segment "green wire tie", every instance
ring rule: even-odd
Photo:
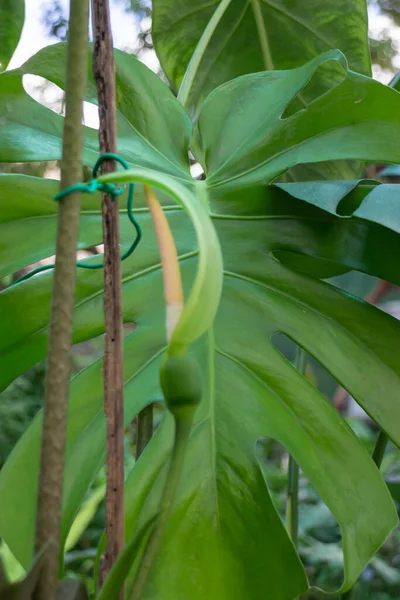
[[[99,183],[96,178],[98,171],[102,163],[107,160],[112,160],[116,161],[128,170],[130,165],[121,157],[113,153],[104,153],[98,159],[93,168],[91,181],[87,183],[77,183],[62,190],[54,196],[54,200],[59,201],[74,192],[88,193],[90,194],[99,191],[110,194],[114,202],[117,197],[123,193],[124,189],[112,183]],[[141,228],[134,216],[133,211],[134,184],[130,183],[128,189],[127,211],[128,216],[136,231],[136,237],[128,250],[120,256],[122,261],[129,257],[134,251],[142,238],[142,233]],[[55,268],[55,264],[38,267],[15,281],[10,285],[14,285],[28,279],[41,272]],[[93,263],[87,264],[81,261],[77,261],[77,267],[88,269],[98,269],[103,267],[105,263]]]

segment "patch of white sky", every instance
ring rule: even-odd
[[[380,14],[378,6],[372,3],[369,7],[369,30],[371,37],[379,39],[388,32],[393,41],[394,47],[396,51],[396,55],[393,60],[393,64],[396,69],[400,70],[400,27],[394,26],[392,20],[386,15]],[[373,65],[373,77],[386,84],[393,78],[393,72],[383,69],[377,65]]]
[[[20,41],[7,69],[17,68],[44,47],[59,42],[57,38],[48,35],[43,20],[43,16],[47,8],[51,7],[52,2],[44,0],[26,0],[25,15],[25,21]],[[125,10],[124,2],[111,0],[111,20],[114,44],[116,48],[130,52],[134,52],[138,44],[139,24],[133,13]],[[30,95],[59,113],[63,95],[62,90],[52,83],[47,82],[40,77],[33,75],[25,75],[23,81],[25,89]],[[85,102],[84,111],[84,120],[86,125],[96,128],[98,124],[97,107]],[[155,71],[159,70],[159,63],[153,50],[144,50],[141,54],[141,60],[151,69]],[[68,17],[69,0],[59,0]],[[144,22],[143,27],[149,24]]]

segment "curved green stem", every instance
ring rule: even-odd
[[[260,0],[251,0],[251,3],[253,11],[260,43],[261,49],[264,65],[265,70],[274,70],[274,65],[271,54],[267,33],[265,26],[261,8],[260,4]]]
[[[291,454],[289,457],[288,482],[287,498],[286,519],[288,532],[295,547],[297,547],[298,541],[299,508],[298,501],[299,468]],[[299,347],[296,355],[295,366],[301,375],[305,375],[307,358],[304,350]]]
[[[196,75],[200,64],[212,36],[221,19],[232,0],[222,0],[213,14],[204,31],[198,43],[187,68],[177,97],[181,104],[186,107],[193,84]]]
[[[187,443],[189,439],[193,413],[175,420],[175,436],[169,469],[160,505],[158,518],[154,525],[151,533],[142,555],[135,578],[130,596],[130,600],[140,600],[147,582],[149,572],[156,558],[160,548],[165,530],[171,511],[181,475]]]
[[[165,192],[172,198],[178,202],[187,213],[195,229],[199,254],[196,276],[189,295],[179,319],[172,333],[170,344],[170,351],[189,346],[209,328],[214,319],[216,311],[219,305],[223,280],[223,265],[221,248],[215,228],[203,202],[199,201],[198,194],[203,192],[205,182],[199,181],[192,184],[190,188],[183,185],[168,175],[148,169],[138,167],[122,172],[116,172],[98,177],[98,181],[104,183],[120,183],[127,182],[146,183]]]

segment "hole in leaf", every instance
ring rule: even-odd
[[[73,375],[77,375],[77,374],[102,357],[104,353],[104,342],[105,334],[101,333],[100,335],[78,343],[72,346],[72,360],[73,368],[72,366]],[[138,328],[137,324],[130,321],[123,323],[123,334],[124,338],[133,333]]]
[[[82,123],[86,126],[92,129],[98,130],[99,126],[99,120],[98,107],[94,104],[89,102],[83,101],[83,118]]]
[[[360,428],[363,429],[363,424],[368,427],[371,432],[376,432],[377,428],[375,423],[372,419],[356,401],[351,395],[316,358],[306,352],[306,367],[305,376],[309,381],[335,408],[345,418],[349,425],[357,435]],[[273,335],[271,340],[277,351],[281,354],[294,365],[300,346],[290,338],[284,334],[279,332]],[[384,303],[376,308],[397,314],[400,318],[400,301],[387,302],[387,308]]]
[[[1,173],[14,174],[20,174],[59,180],[60,178],[60,170],[57,161],[44,161],[40,162],[12,163],[1,163]]]
[[[357,271],[352,271],[348,273],[331,279],[329,283],[337,287],[345,292],[364,300],[373,305],[379,310],[391,315],[396,319],[400,319],[400,289],[396,286],[390,283]],[[359,430],[363,423],[368,425],[371,430],[376,430],[376,425],[345,389],[339,386],[334,397],[334,405],[340,410],[346,407],[346,413],[350,425],[358,436]]]
[[[10,284],[13,283],[22,277],[29,274],[36,269],[42,267],[46,266],[53,265],[55,261],[55,255],[50,255],[52,256],[45,257],[29,265],[27,265],[14,273],[11,278]],[[42,275],[42,274],[50,271],[50,268],[48,271],[44,271],[31,276],[34,278]]]
[[[327,279],[328,283],[343,291],[366,301],[391,314],[397,318],[396,310],[389,307],[386,311],[384,305],[389,302],[400,300],[400,289],[395,285],[356,270],[352,270],[345,274]]]
[[[311,584],[333,591],[339,588],[343,580],[343,567],[342,536],[340,526],[331,511],[321,499],[300,468],[299,473],[298,506],[299,517],[298,538],[298,552],[307,572]],[[287,523],[288,478],[289,466],[289,454],[284,446],[272,438],[262,438],[257,441],[256,453],[259,464],[266,480],[273,503],[284,523]]]
[[[45,367],[45,362],[41,361],[16,378],[0,395],[0,469],[7,457],[19,439],[28,427],[42,406],[44,391]]]
[[[190,167],[190,171],[193,178],[198,179],[202,179],[204,176],[204,171],[200,164],[201,163],[195,162]]]
[[[295,96],[285,109],[281,116],[282,120],[290,117],[304,109],[319,97],[340,85],[346,78],[347,74],[344,68],[336,60],[330,60],[319,66],[305,86]]]
[[[51,164],[53,163],[49,163],[45,172],[44,175],[47,179],[51,179],[59,181],[61,178],[61,171],[57,163]]]
[[[348,272],[350,268],[331,261],[318,258],[308,255],[288,250],[279,249],[270,254],[283,265],[288,268],[302,273],[314,278],[322,279],[326,279],[338,276]]]
[[[94,250],[93,254],[103,255],[104,253],[104,244],[99,244],[95,246],[93,250]]]
[[[28,95],[41,104],[57,114],[65,116],[65,93],[60,87],[46,79],[36,75],[28,74],[23,76],[23,86]],[[86,101],[83,104],[83,114],[82,123],[88,127],[94,129],[98,129],[99,125],[98,106]]]
[[[153,414],[153,436],[154,436],[163,419],[165,408],[164,404],[157,400],[154,401],[146,406],[152,406]],[[138,423],[138,416],[136,416],[128,427],[127,431],[127,435],[129,439],[131,447],[132,457],[137,456]],[[142,453],[145,451],[144,449]]]
[[[55,264],[55,255],[50,255],[32,263],[13,273],[10,279],[9,284],[13,283],[22,277],[41,267],[51,266]],[[102,245],[100,246],[96,246],[86,249],[81,249],[76,252],[76,260],[79,261],[86,259],[92,258],[98,254],[102,254]],[[32,275],[32,278],[38,277],[53,270],[54,269],[48,269],[43,271],[36,274]],[[100,247],[100,251],[98,250]]]
[[[345,196],[340,200],[337,206],[336,211],[338,215],[343,216],[351,217],[356,210],[360,207],[363,201],[368,194],[371,193],[371,184],[378,186],[381,182],[370,180],[369,179],[367,184],[362,182],[359,184]]]
[[[341,586],[344,576],[342,542],[342,535],[340,527],[335,517],[300,470],[299,485],[299,544],[298,551],[306,570],[311,585],[324,588],[328,591],[333,592]],[[329,572],[329,579],[326,577]]]
[[[23,76],[23,86],[28,95],[41,104],[58,114],[64,115],[65,111],[64,100],[65,95],[63,90],[60,87],[44,78],[36,75],[27,74]]]
[[[338,383],[326,369],[314,357],[307,353],[306,354],[306,369],[305,376],[326,398],[330,400],[334,397],[335,391],[338,387]],[[286,335],[280,332],[273,334],[271,340],[277,351],[279,352],[294,365],[296,360],[296,356],[299,350],[302,348]]]
[[[349,424],[357,434],[357,424],[359,422],[364,423],[372,430],[376,430],[376,426],[362,408],[318,360],[306,352],[306,369],[305,376],[309,381],[345,418],[349,420]],[[271,340],[276,349],[288,360],[295,366],[297,354],[301,347],[283,333],[277,333],[272,336]],[[355,421],[357,422],[353,427],[351,423]]]

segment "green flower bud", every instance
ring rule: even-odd
[[[168,358],[161,364],[160,375],[161,388],[164,394],[165,401],[168,408],[176,418],[192,415],[199,404],[202,396],[202,378],[200,366],[196,360],[189,356],[173,356]]]

